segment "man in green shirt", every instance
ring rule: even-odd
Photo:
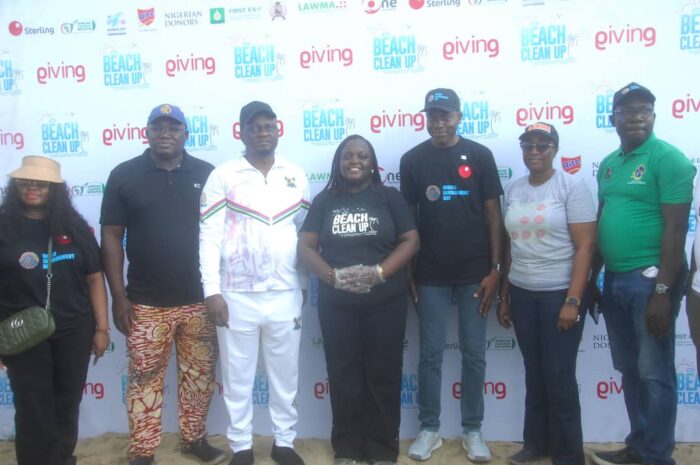
[[[610,452],[596,452],[591,457],[599,465],[622,464],[673,465],[674,433],[676,414],[676,379],[674,362],[675,324],[687,271],[684,250],[695,169],[684,153],[653,135],[655,96],[647,88],[635,83],[631,83],[614,94],[612,121],[622,144],[602,161],[597,174],[599,205],[598,242],[601,257],[606,267],[602,303],[614,367],[622,373],[625,402],[631,427],[624,449]]]

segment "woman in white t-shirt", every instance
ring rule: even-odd
[[[589,274],[596,233],[596,211],[592,196],[583,181],[554,168],[553,162],[558,150],[559,138],[556,129],[550,124],[539,122],[528,126],[520,137],[523,160],[530,173],[506,186],[504,196],[505,223],[509,245],[506,249],[506,268],[498,299],[498,316],[500,324],[508,329],[513,324],[525,364],[526,392],[523,449],[509,458],[512,465],[526,464],[550,455],[553,465],[585,465],[576,369],[576,358],[583,327],[581,303]]]
[[[700,261],[700,236],[697,231],[697,225],[700,224],[700,182],[696,182],[694,197],[694,207],[696,230],[696,234],[694,242],[690,273],[691,279],[689,287],[688,285],[686,304],[688,323],[692,340],[696,349],[696,366],[700,371],[700,272],[698,272],[698,264]]]

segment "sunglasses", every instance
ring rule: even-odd
[[[536,143],[538,144],[530,143],[520,143],[520,146],[523,152],[529,152],[534,148],[539,154],[545,151],[549,148],[555,148],[556,145],[548,143]]]
[[[27,189],[33,187],[39,189],[49,189],[50,183],[46,181],[31,180],[25,179],[16,179],[15,182],[16,186],[20,188]]]

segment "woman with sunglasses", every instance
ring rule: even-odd
[[[585,315],[581,302],[589,275],[596,234],[596,212],[592,196],[584,181],[554,168],[553,161],[558,151],[559,139],[556,129],[548,123],[539,122],[528,126],[520,137],[523,160],[530,173],[506,186],[504,197],[505,226],[507,230],[506,268],[498,299],[498,320],[505,329],[513,325],[524,360],[526,388],[523,449],[509,458],[511,465],[529,464],[548,455],[554,465],[585,465],[579,397],[576,376],[576,360]]]
[[[73,454],[77,442],[79,407],[87,374],[90,354],[101,357],[110,344],[106,290],[100,262],[98,245],[91,229],[71,204],[67,188],[60,174],[60,165],[52,159],[36,156],[23,157],[22,166],[11,173],[0,210],[0,321],[32,305],[45,307],[47,299],[47,266],[50,259],[52,268],[50,307],[56,326],[54,335],[21,353],[3,356],[14,397],[16,434],[15,447],[18,465],[74,465],[77,459]],[[48,258],[49,239],[53,253]]]

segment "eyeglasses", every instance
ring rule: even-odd
[[[148,125],[147,130],[155,134],[163,134],[166,132],[170,134],[178,134],[184,130],[184,126],[180,125],[181,126],[159,125]]]
[[[248,125],[244,126],[244,130],[248,132],[253,135],[262,134],[260,133],[278,134],[279,132],[277,125],[269,124],[263,125]]]
[[[23,189],[27,189],[33,187],[39,189],[48,189],[50,184],[49,182],[45,181],[32,180],[24,179],[16,179],[15,182],[16,186]]]
[[[557,145],[546,143],[536,143],[538,144],[530,143],[520,143],[520,146],[523,152],[529,152],[534,148],[539,154],[545,151],[549,148],[555,148]]]
[[[643,106],[639,107],[621,107],[613,111],[614,115],[620,116],[624,118],[630,118],[636,115],[640,115],[644,117],[648,117],[652,114],[654,110],[653,106]]]

